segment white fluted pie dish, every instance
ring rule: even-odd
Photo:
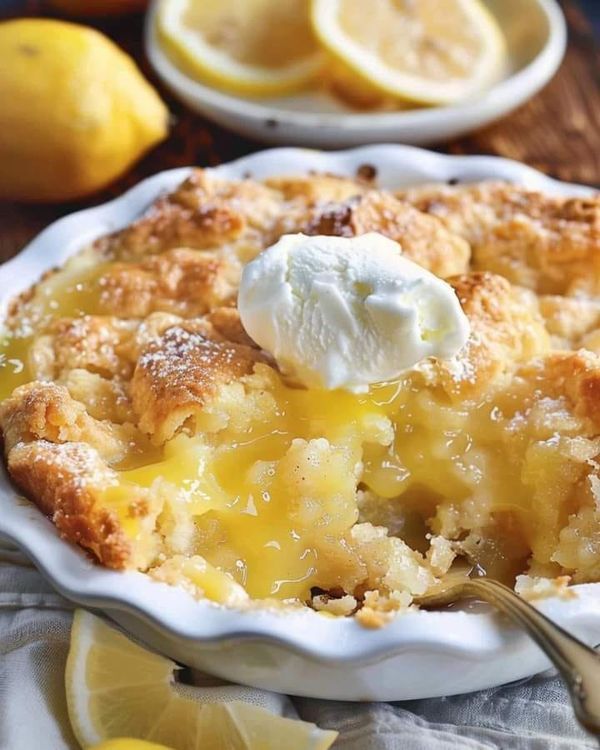
[[[400,615],[390,625],[378,630],[367,630],[351,619],[331,619],[308,609],[294,612],[259,610],[242,612],[194,599],[182,589],[166,586],[138,573],[119,573],[96,566],[80,550],[61,540],[52,524],[29,502],[21,499],[3,472],[0,478],[0,535],[20,546],[61,593],[82,606],[101,609],[144,642],[175,659],[231,680],[277,691],[322,698],[356,700],[402,700],[472,691],[531,675],[547,666],[545,658],[527,637],[485,608],[438,612],[415,611]],[[390,188],[423,182],[474,181],[490,178],[507,180],[552,193],[584,196],[588,189],[553,181],[523,165],[491,157],[450,157],[403,146],[376,146],[329,154],[303,149],[277,149],[260,153],[217,168],[220,177],[233,178],[306,173],[316,171],[353,175],[365,163],[376,168],[380,186]],[[93,238],[127,225],[162,192],[171,190],[186,176],[187,168],[156,174],[113,202],[66,217],[44,231],[18,256],[0,268],[0,317],[11,298],[34,283],[44,271],[58,265]],[[543,611],[590,644],[600,643],[600,584],[576,586],[577,597],[569,600],[548,599],[539,604]]]

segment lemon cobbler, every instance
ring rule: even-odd
[[[426,185],[394,193],[377,189],[367,168],[354,179],[320,176],[227,181],[197,169],[174,193],[162,197],[135,223],[88,246],[11,305],[0,349],[0,424],[9,474],[18,488],[52,519],[61,535],[115,570],[137,569],[198,596],[234,606],[305,605],[336,615],[354,614],[364,625],[378,625],[423,593],[461,556],[513,585],[518,574],[551,579],[567,575],[575,582],[600,580],[600,212],[600,199],[555,199],[508,184]],[[296,383],[272,352],[260,347],[241,323],[237,300],[243,268],[283,236],[298,233],[311,237],[359,238],[373,232],[398,242],[403,257],[451,285],[455,304],[469,324],[468,339],[452,357],[425,356],[390,380],[355,389]]]

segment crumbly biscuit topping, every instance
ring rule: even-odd
[[[367,180],[321,175],[228,181],[198,169],[172,194],[162,196],[134,224],[93,244],[14,302],[0,345],[0,421],[8,470],[17,486],[51,518],[62,535],[111,568],[140,570],[202,597],[233,606],[306,606],[337,616],[355,615],[366,627],[381,627],[444,574],[458,554],[510,583],[525,573],[536,579],[535,593],[557,589],[538,580],[600,581],[600,198],[565,200],[501,183],[417,187],[390,194]],[[302,389],[290,384],[243,330],[235,304],[241,270],[249,260],[288,231],[352,236],[374,230],[397,240],[405,255],[451,283],[473,331],[466,347],[449,362],[425,360],[394,382],[371,387],[367,395]]]

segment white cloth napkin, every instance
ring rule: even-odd
[[[284,697],[250,688],[213,688],[223,696],[256,703],[274,712],[314,722],[323,728],[339,730],[340,734],[333,750],[548,750],[597,750],[596,741],[581,730],[575,722],[565,690],[556,676],[547,674],[504,687],[464,696],[399,703],[360,704]],[[69,726],[65,702],[64,675],[73,607],[53,590],[18,552],[0,547],[0,750],[80,750]],[[207,677],[197,673],[194,680],[199,700],[205,699]]]

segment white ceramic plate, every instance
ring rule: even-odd
[[[392,142],[420,145],[447,140],[484,126],[510,112],[539,91],[555,73],[563,57],[566,43],[566,23],[556,0],[483,0],[498,19],[507,39],[509,54],[509,64],[505,78],[484,94],[471,101],[452,106],[379,113],[361,113],[348,109],[338,100],[323,93],[311,92],[281,98],[253,99],[230,95],[199,83],[180,71],[163,52],[154,34],[154,16],[159,0],[155,0],[148,14],[146,33],[146,53],[153,67],[166,86],[189,107],[210,119],[242,135],[270,143],[335,148],[371,143]]]
[[[402,700],[465,692],[500,684],[535,673],[548,665],[544,657],[528,638],[486,610],[407,613],[381,630],[365,630],[352,619],[327,619],[308,609],[291,614],[270,611],[238,612],[207,602],[197,602],[182,590],[158,583],[139,573],[118,573],[94,565],[79,549],[61,540],[50,522],[31,504],[19,498],[4,474],[0,476],[0,534],[20,546],[61,593],[83,606],[100,608],[149,645],[183,663],[201,668],[227,679],[285,693],[346,700]],[[491,157],[449,157],[409,147],[385,145],[332,153],[298,149],[273,149],[219,167],[214,171],[226,178],[306,173],[313,170],[353,176],[360,165],[371,164],[377,169],[380,185],[390,188],[427,181],[505,179],[556,194],[589,195],[587,188],[558,183],[523,165]],[[110,203],[68,216],[47,228],[19,255],[0,268],[0,318],[10,298],[35,282],[45,270],[58,265],[92,238],[130,223],[162,192],[174,188],[190,170],[179,169],[157,174]],[[600,642],[600,584],[577,586],[578,598],[568,601],[546,600],[540,606],[545,612],[589,643]]]

